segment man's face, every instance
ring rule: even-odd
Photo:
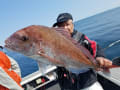
[[[74,25],[72,20],[71,19],[67,21],[59,24],[58,27],[62,27],[68,30],[69,33],[73,33]]]

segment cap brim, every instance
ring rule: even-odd
[[[69,20],[69,18],[66,18],[62,20],[53,24],[53,28],[54,27],[58,26],[58,24],[65,22]]]
[[[59,24],[57,23],[55,23],[54,22],[53,27],[55,27]]]

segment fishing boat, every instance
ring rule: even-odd
[[[21,85],[26,89],[24,90],[60,90],[59,83],[58,85],[56,70],[56,66],[52,66],[47,69],[45,71],[44,75],[40,73],[42,72],[38,71],[37,71],[23,78],[22,79]],[[104,74],[103,72],[98,72],[98,80],[101,84],[103,86],[104,90],[120,90],[120,75],[119,71],[120,73],[120,68],[115,68],[110,70],[111,74],[109,75]]]

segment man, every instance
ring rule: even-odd
[[[81,90],[79,89],[86,90],[103,90],[103,89],[99,83],[97,82],[97,78],[96,73],[93,69],[87,68],[84,70],[73,70],[73,69],[68,71],[63,67],[58,67],[57,74],[58,74],[58,78],[61,89],[62,90]],[[88,49],[93,56],[97,60],[100,65],[100,67],[108,67],[112,65],[112,62],[109,60],[105,58],[104,59],[104,55],[102,51],[95,41],[93,41],[89,39],[88,38],[88,37],[81,33],[76,31],[77,30],[74,30],[73,18],[71,14],[67,13],[62,13],[60,14],[59,14],[57,18],[57,21],[54,25],[53,23],[53,27],[60,27],[64,28],[70,33],[72,38],[76,40],[77,40],[77,42],[84,46],[84,47]],[[102,70],[101,68],[98,70]]]

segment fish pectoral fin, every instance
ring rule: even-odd
[[[58,64],[64,66],[64,63],[62,61],[58,60],[55,59],[47,55],[46,54],[39,51],[38,54],[38,55],[43,56],[43,57],[48,59],[50,63],[51,62],[55,64]]]

